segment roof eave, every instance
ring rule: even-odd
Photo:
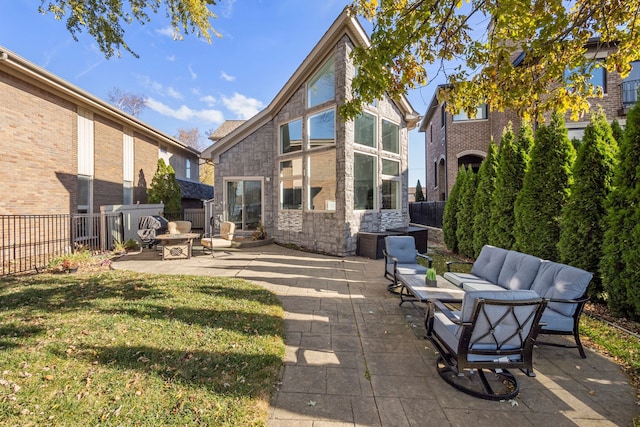
[[[106,116],[132,127],[137,130],[152,134],[165,143],[191,152],[200,156],[200,151],[183,143],[176,139],[156,129],[134,117],[120,110],[50,72],[45,69],[34,64],[0,45],[0,64],[8,64],[6,71],[18,78],[27,77],[38,86],[49,90],[54,89],[62,97],[73,102],[100,112]]]

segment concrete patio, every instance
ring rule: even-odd
[[[509,426],[542,425],[565,426],[629,426],[640,413],[635,389],[619,366],[609,358],[587,349],[587,359],[580,359],[577,350],[543,346],[534,350],[536,378],[530,378],[519,372],[515,372],[521,383],[521,394],[512,402],[492,402],[470,397],[450,387],[438,375],[435,368],[436,354],[430,342],[423,339],[424,327],[417,311],[410,306],[398,307],[399,298],[386,291],[387,280],[382,277],[383,261],[357,257],[338,258],[297,251],[272,244],[265,246],[216,253],[215,257],[197,253],[191,259],[163,261],[156,251],[146,250],[138,255],[128,255],[113,263],[114,268],[148,273],[231,276],[245,279],[261,285],[278,295],[285,309],[286,344],[287,348],[281,381],[269,407],[269,426]]]

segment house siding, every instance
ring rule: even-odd
[[[93,212],[99,212],[100,205],[118,205],[123,203],[123,134],[125,124],[134,128],[134,189],[133,202],[146,203],[146,190],[150,185],[157,166],[159,141],[169,146],[174,160],[180,165],[179,170],[185,175],[185,158],[191,159],[191,181],[199,182],[198,154],[182,147],[175,140],[168,144],[169,139],[140,123],[139,127],[114,109],[112,114],[107,105],[69,85],[56,77],[28,63],[10,52],[8,58],[0,62],[0,146],[3,152],[0,164],[0,215],[64,214],[78,212],[78,111],[86,111],[93,131],[93,154],[81,165],[88,171],[93,170]]]
[[[377,116],[378,142],[381,146],[381,125],[383,117],[399,126],[399,154],[384,153],[384,157],[398,161],[400,165],[401,181],[400,209],[391,211],[354,211],[353,165],[354,157],[354,121],[345,122],[339,117],[338,108],[350,91],[354,68],[349,55],[354,45],[346,33],[333,45],[331,50],[323,53],[314,70],[308,70],[311,76],[333,55],[335,70],[335,99],[310,108],[306,106],[306,81],[293,89],[290,97],[283,102],[273,114],[273,118],[264,123],[255,131],[219,154],[215,169],[215,184],[218,189],[214,208],[217,215],[224,214],[223,196],[225,179],[263,177],[263,202],[264,214],[262,221],[268,234],[278,242],[296,245],[317,251],[342,256],[356,254],[357,234],[363,231],[380,231],[386,228],[408,226],[408,136],[407,125],[395,103],[385,97],[368,110]],[[308,210],[305,199],[304,210],[280,210],[279,205],[279,163],[284,160],[302,157],[304,170],[308,170],[307,155],[332,152],[335,156],[335,197],[327,195],[326,199],[335,199],[335,211]],[[307,120],[311,114],[335,108],[335,146],[279,155],[279,129],[282,124],[302,118],[303,134],[307,131]],[[378,200],[382,200],[381,159],[378,155]],[[305,175],[303,179],[305,189],[309,178]],[[313,165],[317,169],[324,169],[321,165]],[[303,196],[306,200],[308,196],[303,189]],[[359,146],[358,151],[368,151]],[[326,190],[321,182],[319,186]]]
[[[0,158],[0,180],[3,184],[0,193],[0,214],[57,214],[68,213],[72,206],[76,206],[77,180],[77,117],[75,105],[57,96],[27,83],[0,70],[0,144],[3,154]],[[51,130],[55,123],[55,131]]]
[[[427,180],[426,185],[426,200],[441,200],[444,192],[448,196],[455,182],[458,172],[458,159],[464,152],[473,152],[485,156],[492,138],[498,147],[504,130],[510,121],[514,132],[516,136],[522,121],[514,111],[510,110],[503,112],[489,110],[487,120],[451,122],[451,114],[447,113],[446,127],[441,127],[441,120],[442,104],[440,104],[431,116],[426,115],[428,119],[421,127],[425,133],[425,155]],[[602,98],[589,98],[591,112],[601,106],[610,122],[615,119],[623,126],[626,122],[626,112],[622,111],[622,94],[621,90],[622,80],[618,73],[606,73],[606,91]],[[576,121],[571,120],[569,111],[565,116],[566,127],[570,132],[582,130],[587,127],[590,121],[591,113],[586,113]],[[447,181],[445,189],[439,181],[435,186],[435,163],[441,158],[446,159]],[[604,57],[614,49],[613,47],[601,48],[599,55]],[[547,113],[544,118],[549,119],[551,113]],[[433,139],[431,135],[431,125],[433,129]]]

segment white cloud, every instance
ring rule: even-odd
[[[228,74],[226,72],[222,71],[221,72],[221,78],[226,81],[231,82],[235,81],[236,77]]]
[[[231,17],[233,13],[233,7],[236,0],[224,0],[222,5],[221,3],[220,7],[221,6],[222,11],[221,15],[225,18],[231,18]]]
[[[174,109],[152,98],[146,98],[147,106],[152,110],[164,116],[170,117],[178,120],[187,121],[197,119],[203,120],[212,123],[221,123],[224,121],[224,117],[221,111],[211,109],[195,110],[190,108],[185,105],[181,105],[178,109]]]
[[[207,95],[200,98],[200,101],[205,102],[209,107],[213,106],[217,104],[217,100],[214,96],[210,95]]]
[[[166,90],[166,95],[167,95],[175,99],[179,99],[179,100],[183,99],[183,97],[181,93],[177,90],[172,87],[168,87]]]
[[[188,70],[193,80],[197,79],[198,75],[194,72],[191,66],[192,65],[188,65]]]
[[[174,30],[171,26],[168,26],[161,29],[159,29],[155,30],[155,32],[161,35],[169,37],[176,39],[177,35]]]
[[[170,62],[174,62],[176,60],[176,56],[174,55],[170,55],[165,58]]]
[[[234,93],[233,97],[229,98],[223,96],[222,100],[227,109],[233,112],[241,119],[249,119],[258,113],[264,106],[262,102],[256,99],[247,97],[238,93]]]

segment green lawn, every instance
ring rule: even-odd
[[[239,279],[207,277],[146,275],[128,272],[103,271],[94,273],[62,274],[45,274],[1,279],[0,285],[0,423],[4,425],[244,425],[266,425],[268,400],[273,390],[284,354],[284,331],[283,310],[276,296],[260,287]]]

